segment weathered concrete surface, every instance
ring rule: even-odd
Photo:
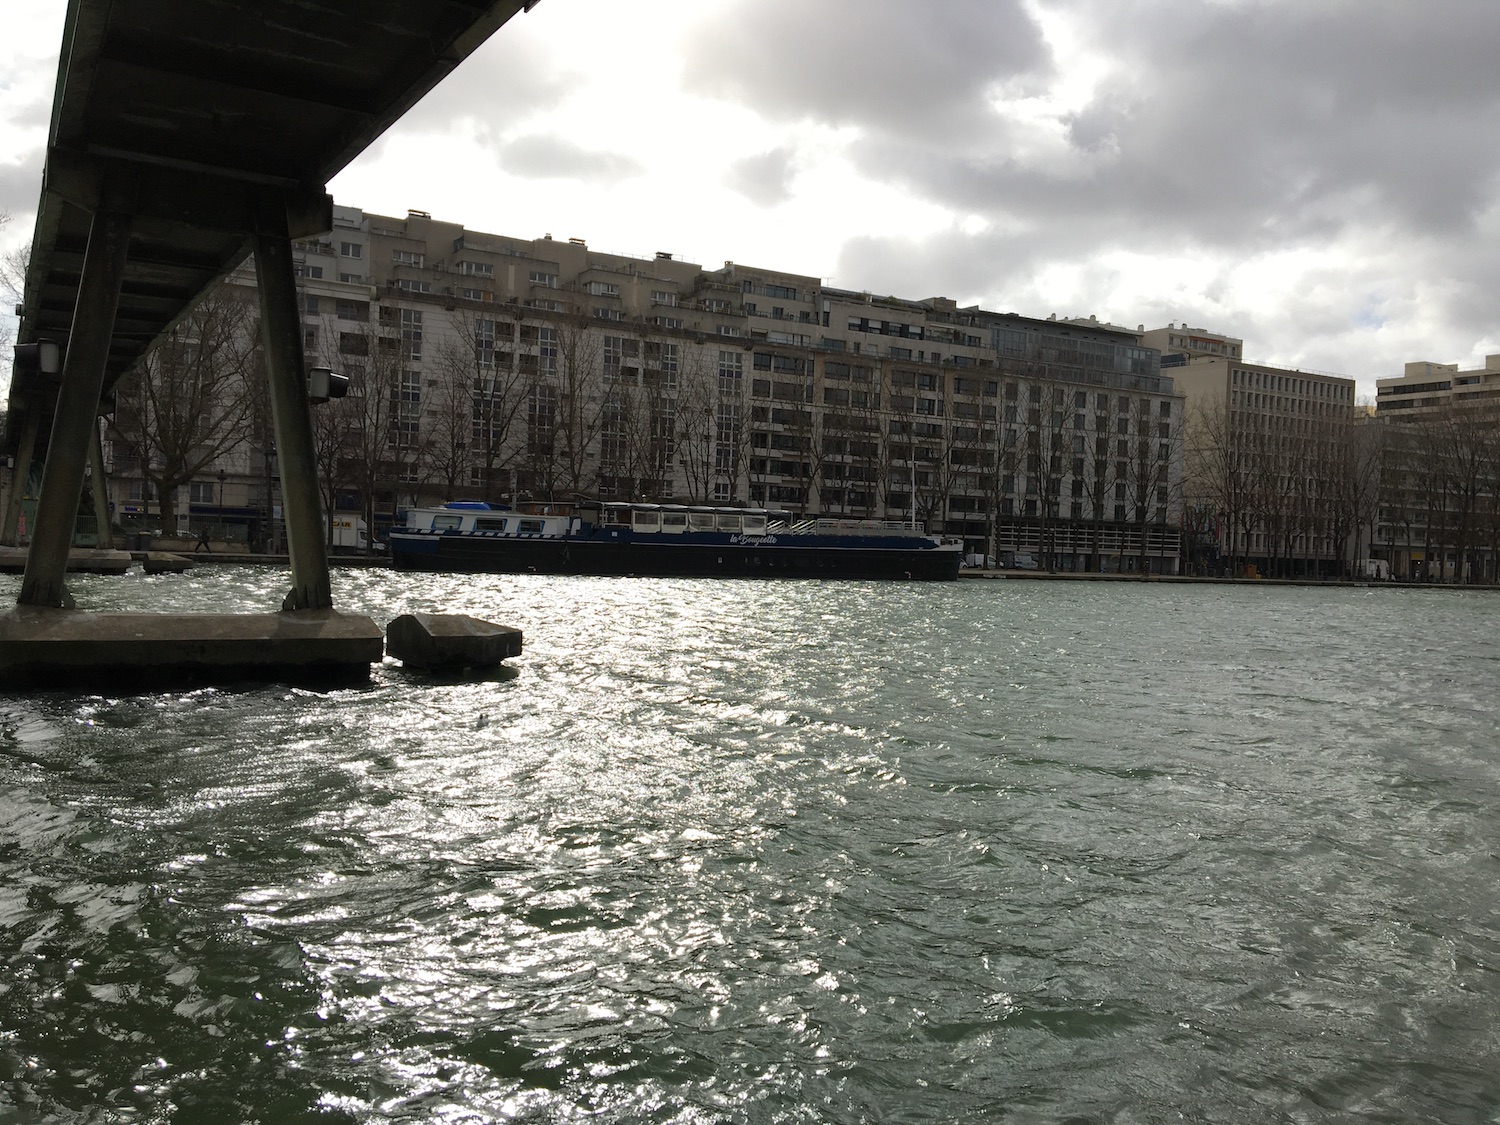
[[[133,561],[130,552],[122,551],[84,548],[69,550],[66,568],[68,572],[117,575],[126,573]],[[24,574],[29,550],[22,548],[0,547],[0,573]]]
[[[522,653],[523,631],[464,615],[444,615],[417,613],[400,616],[391,622],[387,630],[387,650],[392,656],[413,667],[445,669],[492,666]]]
[[[326,610],[251,615],[231,614],[185,615],[87,612],[36,607],[18,607],[0,617],[0,688],[78,688],[96,686],[114,690],[253,680],[281,680],[297,683],[355,682],[368,678],[370,665],[383,659],[383,639],[378,625],[369,618]]]
[[[162,551],[137,552],[135,556],[142,562],[145,573],[149,575],[182,573],[192,568],[196,564],[190,556]]]

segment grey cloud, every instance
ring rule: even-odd
[[[1415,229],[1461,232],[1490,202],[1499,160],[1500,89],[1486,78],[1481,44],[1500,40],[1500,6],[1459,3],[1444,9],[1444,20],[1416,7],[1396,4],[1312,5],[1269,3],[1231,6],[1159,2],[1151,6],[1068,6],[1080,29],[1115,58],[1120,73],[1102,83],[1093,103],[1067,123],[1075,157],[1064,170],[1022,163],[994,125],[961,148],[915,131],[869,135],[854,150],[861,170],[955,207],[1035,223],[1084,223],[1118,241],[1175,239],[1246,248],[1290,238],[1318,239],[1378,217]]]
[[[589,181],[611,181],[638,175],[642,169],[637,162],[621,154],[586,149],[564,140],[548,136],[534,134],[519,138],[503,146],[498,153],[501,165],[507,172],[524,177],[575,179]]]
[[[794,170],[792,149],[783,147],[741,159],[732,165],[724,181],[732,188],[756,204],[767,207],[783,202],[790,197],[790,184]]]
[[[477,124],[481,135],[492,141],[501,133],[536,113],[555,108],[577,84],[577,76],[561,52],[566,46],[531,14],[514,17],[416,105],[397,124],[394,131],[424,133],[451,131],[458,124]]]
[[[768,117],[953,136],[986,114],[985,93],[995,86],[1031,80],[1049,69],[1050,59],[1039,29],[1018,0],[945,0],[940,4],[919,4],[901,0],[746,0],[700,29],[688,45],[683,82],[689,90],[744,104]]]
[[[12,237],[33,220],[40,195],[45,152],[40,147],[25,153],[19,161],[0,163],[0,213],[7,213],[12,217],[7,234]]]
[[[959,212],[989,218],[999,233],[909,239],[873,233],[845,245],[835,275],[839,286],[916,295],[945,295],[1033,315],[1098,315],[1126,325],[1188,320],[1242,335],[1259,358],[1370,378],[1396,372],[1406,357],[1464,362],[1495,345],[1494,294],[1500,283],[1493,225],[1500,220],[1500,95],[1489,56],[1500,37],[1500,7],[1487,0],[1451,0],[1438,11],[1393,0],[1251,0],[1206,4],[1191,0],[1039,0],[1110,65],[1087,104],[1065,123],[1064,149],[1023,143],[1025,126],[992,113],[986,98],[1003,72],[1032,84],[1046,78],[1045,46],[1031,33],[1032,50],[993,66],[969,66],[986,37],[942,5],[904,6],[944,29],[924,29],[905,69],[896,63],[909,35],[894,33],[879,70],[886,87],[861,86],[867,42],[855,51],[830,26],[860,14],[837,2],[809,19],[817,38],[788,48],[778,71],[773,45],[790,27],[787,6],[772,3],[765,28],[750,27],[746,13],[715,35],[724,57],[703,55],[693,79],[702,90],[739,99],[766,114],[861,126],[847,154],[862,173]],[[1208,269],[1197,293],[1168,288],[1120,307],[1117,295],[1137,288],[1099,258],[1109,250],[1185,257]],[[1255,255],[1299,250],[1336,265],[1312,274],[1297,266],[1298,291],[1243,292],[1241,266]],[[1049,308],[1035,279],[1055,263],[1072,269],[1071,308]],[[870,16],[889,30],[901,25],[887,5],[871,5]],[[948,74],[924,63],[940,45],[951,45]],[[961,131],[932,127],[934,115],[962,122]]]

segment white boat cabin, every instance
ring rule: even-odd
[[[695,533],[756,536],[790,535],[927,537],[922,529],[888,521],[839,518],[795,519],[786,513],[758,509],[619,502],[584,502],[577,504],[530,505],[524,510],[496,507],[477,501],[454,501],[437,508],[410,509],[405,530],[416,533],[455,533],[507,537],[562,537],[588,534],[592,530],[615,531],[628,529],[634,534],[677,535]]]
[[[693,506],[611,502],[599,504],[596,510],[599,525],[605,528],[629,528],[636,533],[678,534],[708,532],[734,534],[765,535],[784,526],[781,521],[772,520],[769,513],[762,509],[720,508]]]
[[[495,508],[481,502],[457,501],[435,508],[418,508],[407,511],[406,530],[422,532],[452,532],[513,537],[558,537],[577,532],[580,522],[577,515],[561,506],[554,510],[546,508],[532,512],[522,512],[504,508]]]

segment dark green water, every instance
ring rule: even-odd
[[[277,688],[113,698],[52,694],[0,698],[0,1122],[1445,1122],[1500,1121],[1500,641],[1500,597],[1450,592],[979,582],[936,585],[421,577],[339,573],[339,604],[385,620],[414,608],[470,612],[527,630],[517,675],[476,684],[433,683],[386,664],[368,689],[324,694]],[[279,603],[284,575],[228,570],[184,578],[78,580],[89,608],[265,609]]]

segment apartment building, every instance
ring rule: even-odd
[[[1028,555],[1062,569],[1178,569],[1183,402],[1153,349],[1117,327],[963,308],[945,298],[910,299],[832,288],[818,278],[732,262],[711,270],[661,251],[645,258],[598,252],[577,238],[525,239],[479,232],[414,211],[399,219],[338,206],[334,231],[299,248],[308,359],[349,373],[355,389],[348,399],[318,409],[327,424],[329,489],[336,505],[364,505],[378,524],[406,506],[472,495],[498,502],[568,500],[577,495],[690,503],[730,503],[916,523],[965,538],[971,550],[1009,560]],[[247,445],[229,467],[226,504],[273,517],[272,477],[262,455]],[[334,439],[339,424],[365,437]]]
[[[1372,556],[1387,560],[1393,575],[1416,580],[1493,582],[1500,578],[1500,355],[1488,355],[1482,368],[1460,369],[1458,365],[1419,361],[1407,363],[1401,376],[1377,380],[1376,413],[1382,437],[1382,460],[1378,518],[1373,535]]]
[[[1359,519],[1350,484],[1356,383],[1346,377],[1245,362],[1241,339],[1176,324],[1139,334],[1143,344],[1164,348],[1162,362],[1187,402],[1185,517],[1196,546],[1195,567],[1216,572],[1253,571],[1260,574],[1319,575],[1338,573],[1348,557]]]

